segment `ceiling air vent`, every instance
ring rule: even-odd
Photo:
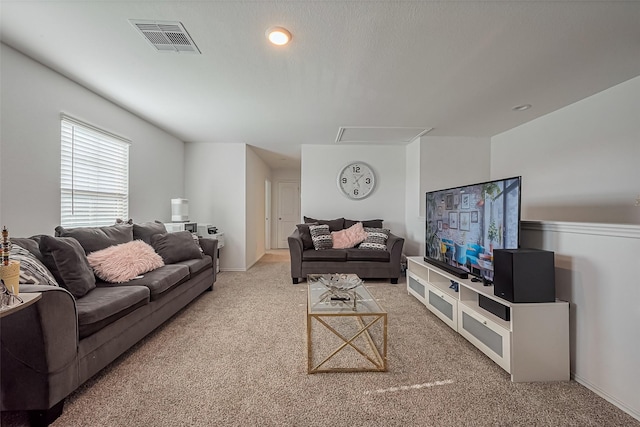
[[[149,43],[158,51],[163,52],[170,52],[194,54],[199,54],[201,53],[193,41],[184,27],[181,22],[163,21],[137,20],[128,20],[144,38]]]

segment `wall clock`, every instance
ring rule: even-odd
[[[356,161],[357,162],[352,162],[343,167],[338,174],[337,179],[338,188],[348,198],[356,200],[362,199],[371,194],[375,187],[375,174],[372,168],[365,163]]]

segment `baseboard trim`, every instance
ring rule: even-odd
[[[585,379],[580,377],[573,372],[571,375],[575,381],[586,387],[588,389],[609,402],[630,415],[636,419],[640,421],[640,413],[614,397]]]

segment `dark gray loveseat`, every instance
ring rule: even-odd
[[[353,273],[364,279],[390,279],[390,283],[397,283],[401,273],[401,261],[404,239],[389,232],[385,250],[364,249],[357,247],[345,249],[333,249],[316,250],[308,232],[308,224],[316,223],[328,225],[331,232],[346,229],[358,222],[362,222],[364,227],[377,228],[382,228],[382,220],[359,221],[340,218],[332,220],[321,220],[305,217],[305,224],[299,224],[296,229],[288,238],[288,244],[290,253],[292,282],[296,284],[301,279],[306,279],[308,274],[340,273]]]
[[[84,229],[57,230],[57,234],[67,235],[61,242],[70,242],[72,238],[81,243],[83,248],[96,248],[136,238],[152,241],[153,246],[165,261],[165,265],[124,283],[107,283],[100,280],[83,297],[76,297],[62,286],[20,285],[20,292],[42,292],[42,298],[29,307],[5,317],[0,321],[1,345],[0,363],[1,369],[1,410],[6,411],[28,411],[32,425],[47,425],[61,414],[64,400],[70,393],[205,291],[212,290],[216,277],[213,259],[217,250],[217,239],[200,239],[201,252],[189,233],[158,233],[152,222],[145,225],[119,226]],[[13,244],[26,248],[48,267],[47,254],[42,252],[43,236],[28,238],[11,239]],[[58,256],[54,261],[60,264],[63,260]]]

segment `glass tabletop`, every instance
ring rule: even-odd
[[[308,313],[313,314],[339,314],[385,313],[385,312],[368,290],[363,286],[362,281],[356,274],[311,274],[307,276],[308,288]]]

